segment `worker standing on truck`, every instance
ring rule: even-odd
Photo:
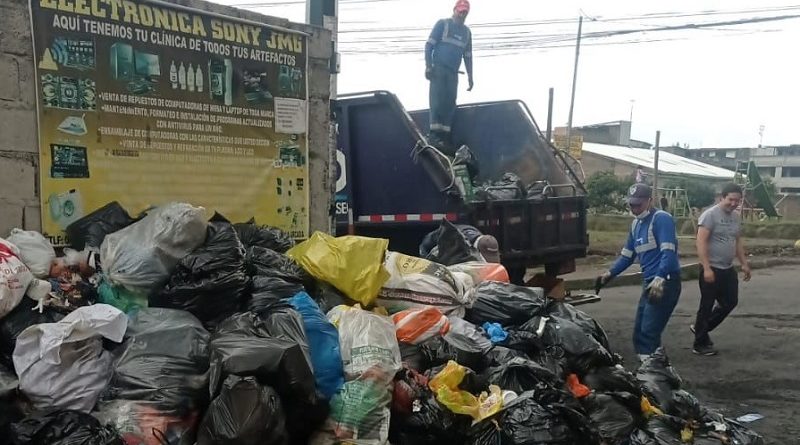
[[[737,272],[733,265],[734,257],[740,261],[744,281],[749,281],[751,277],[751,270],[747,261],[743,241],[741,237],[741,215],[736,210],[742,201],[743,193],[741,186],[731,183],[722,188],[720,202],[702,213],[699,219],[696,243],[701,269],[699,280],[701,299],[695,323],[689,327],[695,335],[693,350],[695,354],[709,356],[718,354],[709,335],[722,322],[738,304],[738,279]]]
[[[470,4],[468,0],[458,0],[455,5],[452,18],[440,19],[435,25],[425,46],[425,61],[426,65],[425,76],[430,82],[429,96],[430,112],[430,128],[429,141],[432,145],[440,147],[445,146],[449,148],[452,144],[451,135],[451,128],[456,106],[459,67],[463,58],[468,77],[468,92],[473,89],[472,41],[470,29],[464,24],[470,9]]]
[[[599,284],[604,285],[616,276],[624,271],[638,258],[641,266],[643,279],[643,289],[637,309],[635,320],[633,336],[634,349],[641,360],[654,353],[661,345],[661,336],[677,304],[681,291],[680,265],[678,260],[676,228],[672,217],[669,213],[653,208],[652,188],[646,184],[638,183],[630,187],[628,195],[628,204],[635,217],[626,243],[615,263],[610,270],[598,278]]]

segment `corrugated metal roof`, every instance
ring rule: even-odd
[[[677,176],[682,175],[720,180],[732,179],[734,175],[733,171],[725,169],[666,152],[662,151],[659,154],[659,172],[664,174]],[[634,168],[640,166],[649,171],[653,171],[655,160],[655,150],[642,149],[611,145],[583,142],[583,151],[629,164]]]

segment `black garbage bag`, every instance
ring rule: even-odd
[[[475,193],[477,198],[481,200],[514,200],[526,197],[526,187],[519,177],[513,173],[505,173],[500,181],[490,182],[482,185],[476,188]]]
[[[316,392],[314,375],[301,345],[293,341],[271,336],[264,322],[258,315],[250,312],[233,316],[221,322],[211,339],[210,348],[211,353],[210,390],[212,398],[219,394],[222,384],[228,375],[255,376],[259,383],[274,388],[280,396],[285,410],[288,430],[293,443],[303,443],[308,437],[325,419],[328,413],[328,405]]]
[[[608,443],[618,443],[628,438],[640,422],[644,420],[639,406],[640,400],[631,394],[627,393],[593,393],[581,400],[585,410],[597,429],[602,440]],[[629,408],[633,404],[633,409]]]
[[[264,225],[257,225],[254,219],[244,223],[233,224],[236,230],[242,243],[248,248],[256,246],[272,250],[283,254],[295,245],[295,240],[285,232],[278,228]]]
[[[475,291],[476,299],[472,307],[467,310],[465,319],[479,326],[486,322],[499,322],[503,327],[516,326],[524,323],[533,317],[542,313],[546,307],[547,301],[541,288],[524,287],[506,283],[489,281],[479,284]]]
[[[137,221],[137,219],[130,217],[127,211],[117,202],[113,201],[70,224],[65,230],[71,246],[75,249],[80,251],[87,247],[100,247],[106,235],[113,233],[126,227]]]
[[[765,442],[762,436],[739,423],[732,420],[726,419],[729,430],[729,436],[732,440],[731,443],[738,445],[764,445]]]
[[[497,345],[488,353],[489,363],[489,367],[495,367],[503,365],[512,359],[517,357],[525,359],[531,359],[525,352]]]
[[[457,227],[447,220],[443,219],[438,230],[438,241],[436,246],[427,257],[427,259],[446,266],[475,261],[482,261],[482,257],[476,248],[472,245],[461,231]]]
[[[176,443],[177,438],[187,443],[194,440],[200,417],[208,404],[208,387],[209,363],[208,354],[209,334],[198,319],[188,312],[175,309],[155,308],[142,308],[130,314],[125,338],[120,346],[114,350],[115,358],[111,380],[100,398],[95,415],[104,423],[112,425],[123,434],[128,443],[150,443],[159,438],[165,438],[167,443]]]
[[[14,369],[12,357],[16,344],[16,339],[24,330],[33,325],[45,323],[54,323],[64,318],[65,314],[59,312],[50,307],[46,306],[41,314],[38,310],[33,310],[37,304],[34,300],[26,297],[9,313],[4,317],[0,318],[0,363],[10,369]]]
[[[452,360],[477,372],[483,372],[489,365],[488,351],[465,336],[454,336],[449,335],[441,337],[434,337],[421,343],[418,345],[425,360],[423,368],[428,369],[447,364],[448,361]]]
[[[106,401],[124,400],[153,402],[163,410],[184,409],[201,412],[208,400],[209,340],[210,336],[197,318],[188,312],[174,309],[156,308],[143,308],[130,314],[124,341],[115,351],[114,369],[110,383],[101,396],[101,405]]]
[[[10,443],[14,445],[125,445],[121,437],[112,428],[102,426],[99,421],[90,415],[79,411],[67,410],[54,410],[34,414],[12,425],[10,439]]]
[[[529,391],[522,394],[511,402],[501,411],[495,415],[477,423],[469,430],[467,444],[476,445],[532,445],[536,444],[575,445],[588,443],[580,432],[575,431],[569,419],[562,410],[551,407],[544,407],[536,401],[533,392]]]
[[[679,390],[682,385],[682,380],[670,363],[668,358],[663,348],[659,348],[655,353],[643,360],[636,373],[636,378],[640,383],[643,391],[649,398],[652,403],[660,408],[665,412],[670,412],[673,391]]]
[[[252,312],[260,313],[268,310],[268,308],[296,295],[301,292],[305,292],[305,288],[302,284],[288,281],[282,278],[258,275],[251,278],[252,293],[247,304],[247,309]]]
[[[418,372],[423,372],[428,369],[427,360],[421,349],[418,345],[414,345],[407,343],[399,342],[400,351],[401,353],[402,361],[405,366]]]
[[[221,392],[211,403],[199,428],[197,445],[285,445],[289,443],[289,437],[285,425],[285,418],[281,401],[274,389],[258,383],[254,377],[229,376],[225,381]]]
[[[456,414],[440,404],[431,393],[427,393],[413,402],[413,412],[407,416],[397,416],[393,415],[390,430],[390,442],[395,445],[461,445],[465,443],[467,433],[473,419],[469,416]]]
[[[242,303],[248,288],[248,278],[245,268],[245,251],[232,225],[217,213],[208,224],[206,242],[200,247],[181,260],[164,288],[157,293],[149,297],[149,306],[154,307],[161,307],[185,310],[192,313],[207,326],[213,326],[220,320],[236,312]]]
[[[553,385],[557,384],[557,377],[552,371],[530,360],[518,357],[512,359],[505,363],[487,370],[486,375],[489,384],[496,385],[504,390],[509,390],[519,393],[536,389],[542,384],[549,385]]]
[[[567,360],[564,356],[564,351],[558,348],[553,348],[550,350],[542,350],[532,354],[529,354],[531,360],[550,370],[555,375],[559,381],[566,381],[568,365]]]
[[[541,317],[534,317],[520,328],[530,332],[541,332],[541,340],[545,348],[557,356],[563,355],[566,360],[567,370],[583,376],[593,369],[604,366],[615,366],[615,358],[593,337],[583,331],[581,327],[569,320],[550,315],[548,320],[543,322]]]
[[[693,395],[686,391],[683,390],[673,391],[671,402],[667,414],[686,420],[694,420],[701,421],[705,419],[708,413],[708,412]]]
[[[635,376],[620,365],[616,366],[607,366],[593,369],[582,377],[582,383],[591,389],[598,392],[625,392],[640,396],[642,396],[639,384]]]
[[[535,353],[543,348],[540,338],[534,333],[522,330],[518,328],[506,328],[507,338],[496,345],[527,354]]]
[[[2,365],[0,365],[0,438],[6,438],[11,437],[11,424],[20,421],[25,417],[22,408],[18,402],[18,387],[19,385],[18,380],[12,368],[7,369]]]
[[[629,440],[631,445],[685,445],[681,438],[681,431],[685,423],[680,419],[666,415],[655,416],[648,420],[645,427],[634,431]]]
[[[311,285],[306,286],[314,289],[308,289],[311,296],[317,303],[321,311],[325,314],[335,307],[342,304],[350,306],[353,306],[355,303],[333,286],[324,282],[318,281]]]
[[[305,331],[302,317],[291,305],[284,301],[272,305],[262,311],[257,312],[267,333],[272,337],[296,343],[300,346],[308,363],[309,369],[313,369],[308,341]]]
[[[564,319],[568,319],[582,328],[587,333],[591,335],[605,348],[610,352],[612,351],[610,345],[608,337],[601,325],[593,318],[587,314],[575,308],[573,305],[559,301],[554,300],[550,300],[547,309],[548,314],[557,316]]]
[[[248,274],[251,276],[265,276],[284,279],[289,282],[303,284],[311,282],[314,279],[293,260],[284,254],[265,248],[258,246],[254,246],[247,249],[246,259]]]

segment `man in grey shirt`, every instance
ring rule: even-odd
[[[700,217],[696,243],[701,269],[699,280],[701,299],[695,323],[691,327],[695,337],[693,349],[694,354],[709,356],[717,354],[709,335],[730,313],[738,303],[738,281],[737,272],[733,265],[734,258],[738,258],[745,281],[750,281],[751,271],[745,255],[743,242],[741,238],[741,216],[736,210],[744,197],[741,187],[735,184],[728,184],[722,189],[720,202],[702,213]]]

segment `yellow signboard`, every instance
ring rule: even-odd
[[[576,159],[580,159],[582,154],[583,136],[581,135],[570,135],[570,143],[568,143],[566,134],[554,134],[554,145],[561,150],[566,150],[569,155]]]
[[[307,44],[305,35],[169,4],[144,0],[30,0],[35,51],[43,231],[57,245],[69,244],[63,232],[68,225],[109,202],[117,201],[132,214],[173,201],[183,201],[219,212],[235,222],[254,218],[260,223],[280,227],[299,239],[308,237]]]

